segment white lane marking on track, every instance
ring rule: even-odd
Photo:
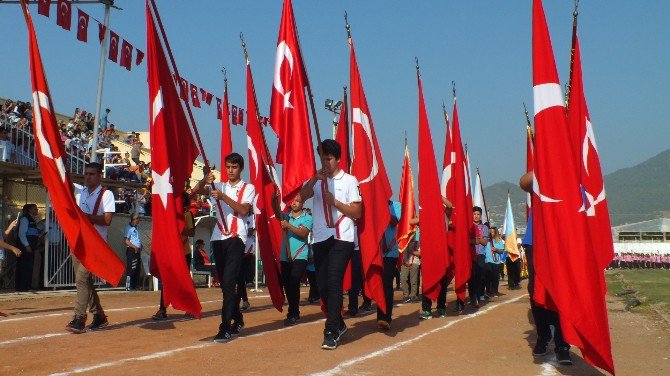
[[[339,374],[344,372],[345,368],[369,359],[388,354],[390,352],[417,341],[429,335],[448,328],[460,322],[480,316],[500,306],[517,301],[528,296],[528,293],[510,300],[489,306],[477,312],[449,322],[444,325],[423,333],[407,340],[397,342],[394,344],[368,354],[363,356],[348,360],[339,364],[330,370],[314,373],[311,376],[330,376]]]
[[[72,312],[68,310],[68,312],[56,313],[23,317],[0,320],[0,324],[2,323],[28,320],[42,318],[51,317],[68,315],[72,315]],[[106,309],[105,312],[120,312],[133,310],[153,308],[157,308],[155,304],[150,306],[146,306],[128,307],[120,308]],[[218,302],[222,301],[220,298],[219,300],[215,300],[200,302],[203,304]],[[270,297],[268,295],[261,297]]]
[[[38,315],[25,317],[13,318],[8,319],[0,320],[0,324],[10,322],[22,321],[41,318],[50,317],[69,315],[72,315],[72,311],[67,311],[69,312],[46,314],[44,315]],[[132,310],[145,309],[152,308],[156,308],[156,305],[149,306],[145,306],[129,307],[120,308],[106,309],[105,312],[120,312]],[[260,295],[249,297],[249,299],[255,299],[266,298],[270,297],[270,295]],[[210,303],[223,302],[219,299],[217,300],[204,301],[200,304],[206,304]],[[301,292],[301,295],[307,293],[305,292]]]
[[[542,372],[538,375],[541,376],[553,376],[558,374],[558,371],[555,366],[555,361],[548,361],[546,362],[541,364],[542,370]]]
[[[71,333],[48,333],[50,334],[32,336],[16,338],[16,339],[9,340],[0,342],[0,347],[17,343],[20,343],[25,341],[38,340],[43,339],[65,335]]]
[[[0,347],[28,341],[37,340],[68,335],[70,335],[73,333],[65,332],[61,332],[57,333],[50,333],[42,335],[29,336],[0,342]],[[190,321],[193,319],[187,319],[182,316],[182,317],[157,321],[148,321],[139,323],[131,324],[124,324],[112,325],[111,329],[118,329],[142,326],[143,325],[150,325],[154,324],[175,322],[184,321]],[[101,330],[87,331],[87,333],[92,334],[102,332],[109,329],[103,329]],[[217,316],[220,314],[218,313],[214,313],[210,315],[202,315],[202,318]]]
[[[58,333],[49,333],[41,335],[28,336],[0,342],[0,347],[28,341],[38,340],[67,335],[72,334],[68,332],[60,332]],[[119,329],[147,325],[172,322],[185,321],[190,321],[190,319],[186,320],[183,316],[178,318],[176,318],[158,321],[150,321],[133,324],[123,324],[113,325],[113,329]],[[106,310],[106,312],[147,308],[156,307],[154,306],[149,306],[147,307],[132,307]],[[267,298],[270,295],[258,295],[260,296],[250,297],[249,299]],[[202,302],[200,304],[220,302],[223,300],[212,300]],[[219,313],[215,313],[210,315],[202,315],[203,318],[215,316],[219,315]],[[95,333],[100,331],[92,331],[88,333]],[[25,320],[29,318],[21,318]],[[62,315],[61,313],[56,315]],[[44,315],[39,317],[45,317]]]
[[[246,336],[242,336],[228,343],[222,344],[211,342],[173,349],[149,354],[137,357],[128,358],[107,362],[97,364],[85,367],[76,368],[72,370],[60,373],[54,373],[49,376],[61,376],[92,371],[98,369],[116,366],[130,362],[137,361],[142,361],[163,358],[186,350],[199,349],[219,345],[225,345],[238,342],[244,339],[258,337],[270,333],[276,333],[292,329],[298,327],[324,322],[326,319],[319,319],[319,320],[308,322],[294,326],[282,328],[270,331],[261,332]]]

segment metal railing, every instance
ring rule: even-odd
[[[9,138],[8,142],[13,146],[13,157],[6,154],[11,152],[8,147],[2,147],[2,151],[3,161],[12,162],[21,165],[33,167],[38,167],[38,160],[35,145],[36,147],[34,136],[32,132],[32,127],[27,124],[23,127],[18,126],[19,122],[12,122],[9,118],[0,119],[0,124],[8,129],[9,133]],[[83,174],[85,166],[88,163],[82,155],[75,154],[70,150],[66,150],[67,158],[65,159],[66,167],[71,174]],[[83,153],[82,148],[77,150]]]

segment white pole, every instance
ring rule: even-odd
[[[259,254],[259,248],[257,234],[256,236],[256,240],[254,243],[254,253],[255,263],[254,268],[255,272],[254,279],[254,292],[258,292],[262,290],[260,290],[258,284],[259,272],[258,266]]]
[[[104,26],[105,24],[105,34],[101,43],[101,49],[99,65],[98,86],[97,90],[96,107],[94,122],[93,137],[93,142],[91,150],[91,162],[97,162],[98,136],[98,132],[100,125],[100,117],[103,86],[107,49],[107,44],[109,32],[109,21],[111,4],[106,2],[105,7]]]

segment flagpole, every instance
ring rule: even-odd
[[[575,47],[577,28],[577,21],[579,12],[578,11],[579,0],[574,1],[575,4],[573,14],[573,26],[572,41],[570,57],[570,68],[568,82],[566,86],[565,98],[566,110],[569,108],[569,96],[571,88],[572,71],[573,67],[575,51],[576,45]]]
[[[259,125],[260,132],[265,152],[261,157],[264,163],[270,166],[274,171],[274,163],[270,157],[270,154],[263,128],[260,124],[260,115],[258,111],[258,103],[254,84],[251,85],[256,112],[254,115]],[[273,174],[269,173],[268,174],[275,190],[275,193],[272,198],[273,210],[276,219],[281,222],[283,219],[283,214],[280,205],[278,201],[279,191],[278,185],[274,178]],[[289,239],[289,229],[283,229],[283,241],[286,251],[287,261],[291,261],[291,255]],[[250,70],[250,62],[245,40],[242,32],[239,33],[246,62]],[[259,170],[263,173],[267,173],[267,169],[266,171]],[[259,189],[263,189],[260,186]]]
[[[476,167],[477,176],[479,180],[480,184],[481,194],[482,192],[482,198],[484,206],[484,210],[486,214],[488,221],[489,219],[489,225],[491,219],[488,211],[485,197],[483,189],[483,184],[480,173],[478,167]]]
[[[446,130],[450,131],[450,127],[449,118],[447,113],[445,104],[443,99],[442,103],[443,115],[446,125],[448,129]]]
[[[189,126],[197,143],[201,155],[203,159],[204,167],[203,172],[205,177],[212,171],[204,149],[194,118],[189,102],[190,101],[184,101],[185,105],[190,121]],[[156,5],[155,0],[150,0],[151,5],[169,56],[172,68],[178,80],[181,79],[166,33]],[[229,232],[225,217],[224,217],[222,208],[219,200],[215,200],[219,216],[220,216],[225,234]],[[213,182],[209,184],[213,191],[215,187]]]
[[[528,111],[524,101],[523,105],[526,119],[527,131],[527,132],[530,137],[532,141],[533,139],[532,126]]]

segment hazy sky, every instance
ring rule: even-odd
[[[322,134],[331,135],[332,114],[323,108],[325,98],[339,99],[349,78],[349,60],[343,14],[348,11],[365,90],[392,186],[397,195],[402,162],[403,134],[407,131],[416,174],[417,94],[414,55],[420,60],[437,161],[441,166],[445,129],[440,106],[444,99],[451,114],[451,80],[457,83],[460,119],[464,142],[469,143],[472,168],[479,166],[485,186],[503,180],[516,181],[525,167],[525,124],[522,101],[532,108],[531,57],[531,1],[321,1],[293,0],[304,55],[315,98]],[[579,23],[586,94],[605,173],[633,165],[669,148],[670,122],[664,109],[670,104],[670,23],[670,1],[581,1]],[[242,30],[247,40],[261,112],[268,116],[274,60],[282,1],[195,1],[157,0],[182,75],[220,97],[224,88],[220,67],[227,67],[231,101],[244,107],[244,59],[238,35]],[[68,32],[55,25],[55,5],[50,19],[37,15],[36,6],[31,6],[56,111],[69,114],[78,106],[93,112],[97,85],[99,49],[96,23],[90,23],[88,45],[76,40],[76,10],[72,30]],[[148,130],[148,98],[146,82],[146,63],[130,72],[108,61],[102,106],[113,109],[109,119],[123,130]],[[18,5],[1,4],[0,9],[0,33],[4,34],[0,97],[28,100],[30,93],[26,28]],[[573,0],[544,1],[562,84],[567,80],[572,19]],[[146,53],[144,0],[116,0],[116,4],[124,10],[112,10],[111,29]],[[194,110],[209,158],[219,166],[220,124],[215,115],[215,105]],[[246,139],[243,127],[233,127],[234,148],[246,156]],[[102,5],[78,5],[96,19],[103,19]]]

